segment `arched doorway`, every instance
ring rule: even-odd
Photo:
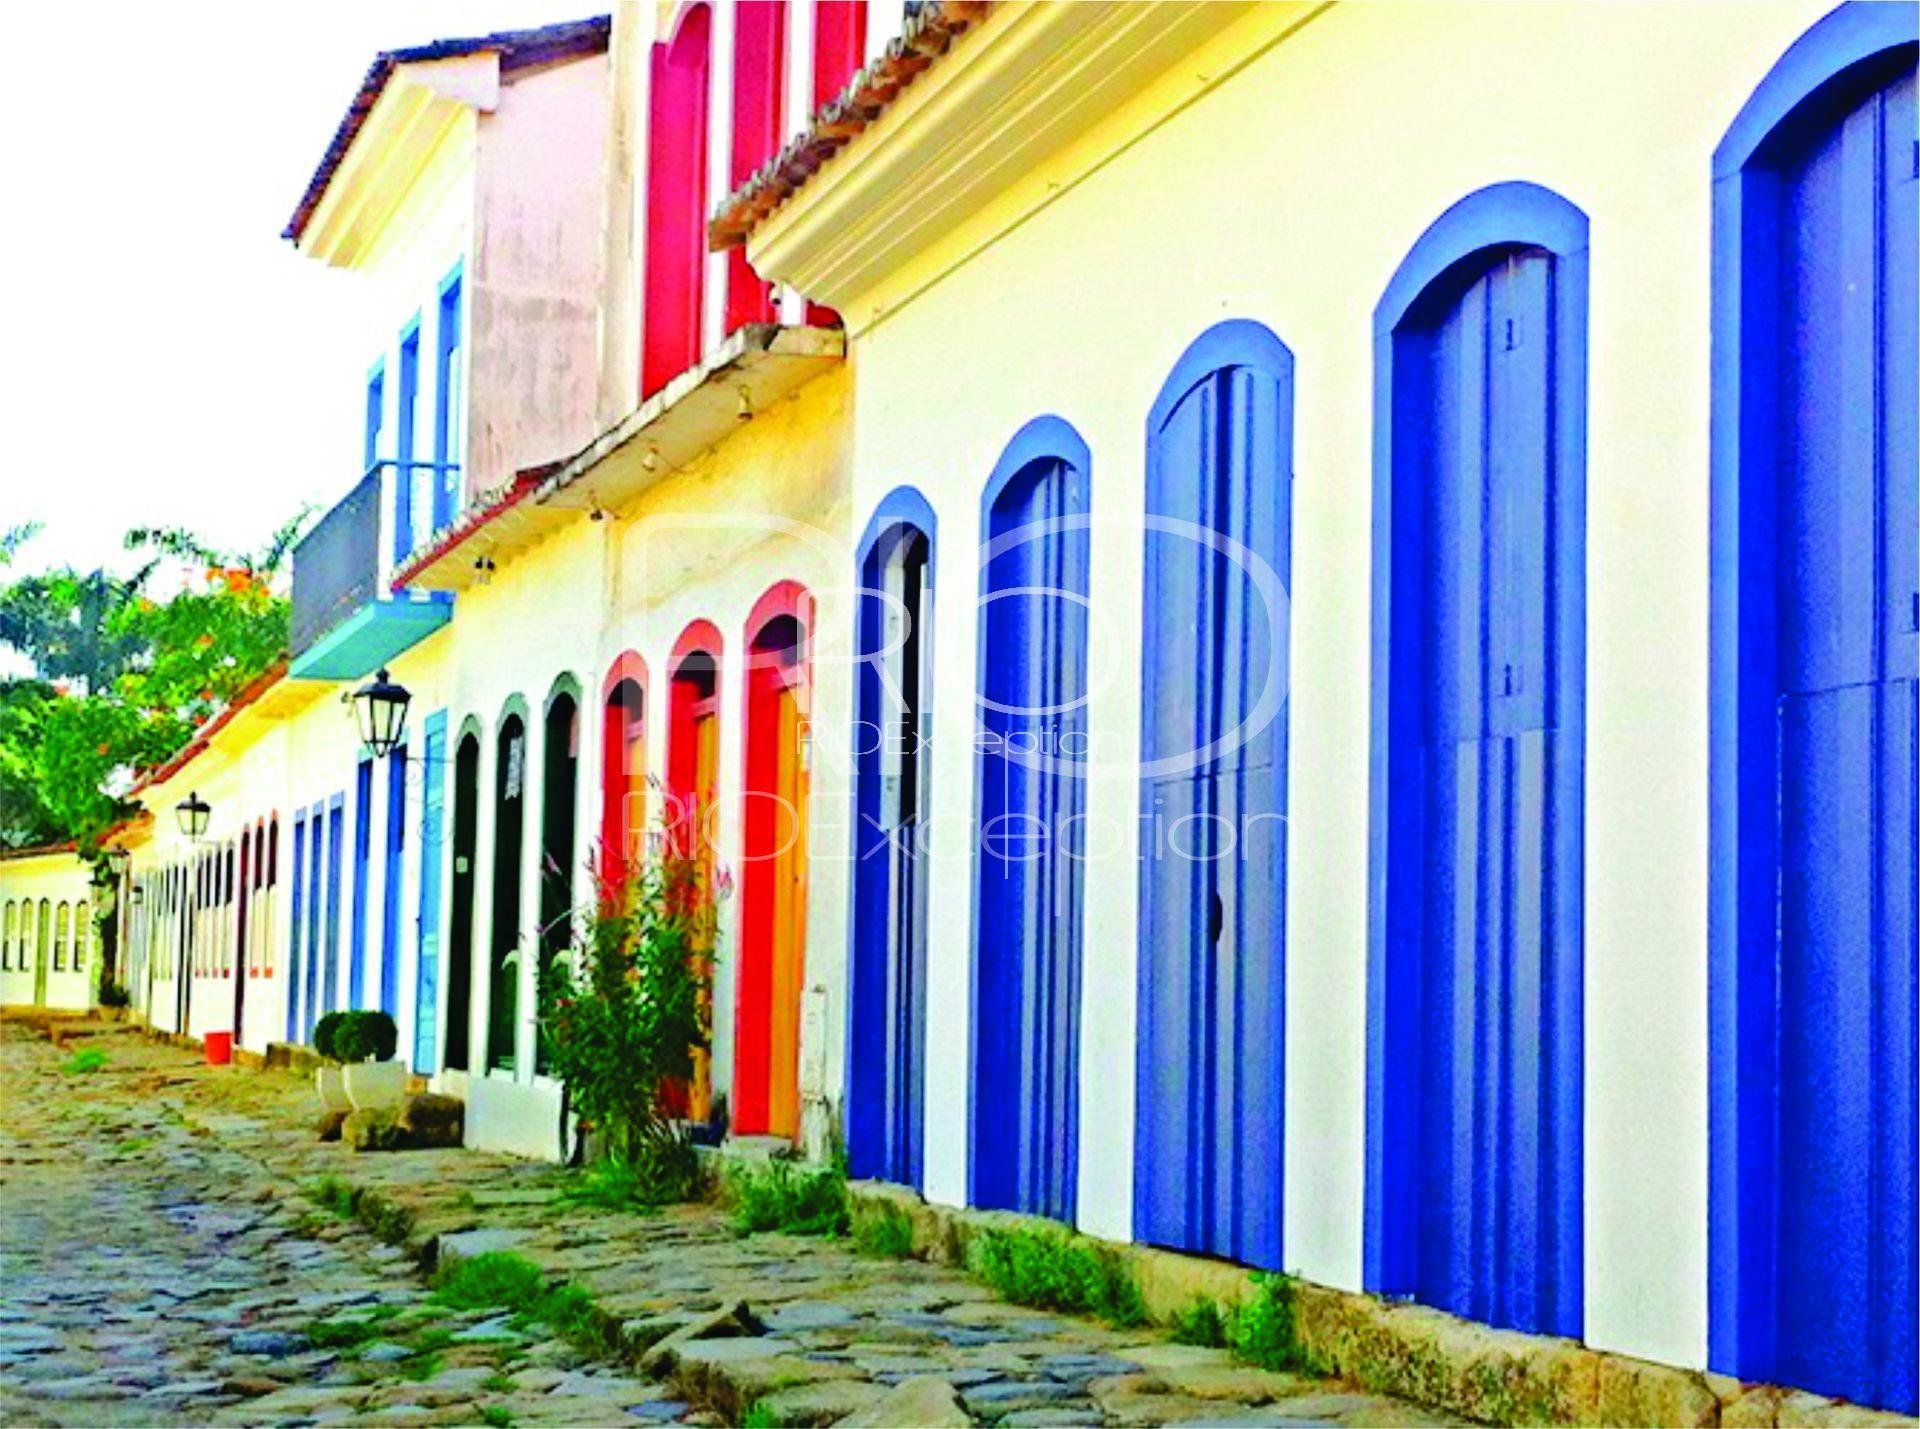
[[[637,655],[628,652],[617,659],[607,677],[603,702],[599,869],[602,882],[615,887],[640,863],[647,825],[646,774],[646,667]]]
[[[809,638],[812,600],[798,584],[785,581],[763,595],[745,627],[747,652],[740,914],[737,961],[734,1079],[734,1127],[737,1133],[793,1137],[799,1130],[799,1027],[807,906],[807,837],[810,748]]]
[[[572,942],[575,875],[575,833],[578,793],[580,719],[577,683],[564,676],[549,694],[543,722],[541,845],[538,888],[538,977],[543,978],[554,960],[565,954]],[[537,1041],[535,1070],[546,1071],[549,1055],[543,1032]]]
[[[1205,332],[1178,361],[1149,417],[1142,665],[1141,885],[1134,1234],[1148,1242],[1280,1270],[1284,1094],[1284,938],[1287,762],[1286,698],[1291,494],[1292,357],[1272,332],[1253,322],[1228,322]]]
[[[666,846],[671,856],[692,860],[700,887],[710,896],[714,891],[715,855],[713,822],[716,810],[719,750],[719,660],[723,648],[719,630],[708,621],[695,621],[682,632],[669,659],[666,802],[663,818]],[[669,1089],[669,1106],[698,1122],[710,1115],[709,1055],[703,1048],[695,1053],[692,1085],[684,1090]]]
[[[446,1029],[442,1066],[465,1071],[471,1067],[470,1026],[475,927],[481,746],[478,724],[470,719],[461,731],[454,762],[450,897],[446,983]]]
[[[881,502],[860,545],[860,586],[856,611],[855,808],[847,1108],[847,1145],[850,1174],[921,1187],[926,1036],[927,808],[929,794],[934,514],[920,493],[901,487]]]
[[[1530,184],[1501,184],[1461,200],[1421,236],[1376,309],[1378,411],[1389,414],[1376,450],[1375,669],[1373,800],[1375,850],[1370,994],[1368,1287],[1504,1327],[1575,1336],[1581,1332],[1582,853],[1584,720],[1584,492],[1586,217],[1562,198]]]
[[[513,1071],[516,1067],[519,1018],[520,949],[527,748],[525,706],[516,696],[509,704],[496,733],[491,911],[492,915],[486,1064],[489,1070]]]
[[[1083,865],[1077,855],[1085,799],[1086,715],[1090,462],[1085,444],[1065,421],[1042,417],[1024,427],[1005,451],[983,495],[981,590],[979,621],[976,886],[970,1159],[971,1201],[980,1207],[1016,1210],[1073,1222],[1076,1214]]]
[[[1717,1371],[1787,1383],[1910,1414],[1920,1409],[1920,1111],[1916,1062],[1920,960],[1920,499],[1915,411],[1920,405],[1920,182],[1915,182],[1916,66],[1920,30],[1913,5],[1841,5],[1792,46],[1754,92],[1715,154],[1710,1000],[1709,1361]]]

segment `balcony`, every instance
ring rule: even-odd
[[[392,594],[390,579],[393,563],[382,558],[402,493],[411,506],[419,472],[438,480],[458,469],[433,463],[376,461],[350,492],[300,542],[293,553],[290,678],[349,681],[369,675],[447,623],[452,613],[451,597],[440,594]]]

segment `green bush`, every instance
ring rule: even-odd
[[[631,1163],[604,1158],[586,1165],[561,1191],[563,1198],[573,1203],[620,1211],[649,1210],[666,1204],[699,1199],[705,1194],[709,1177],[698,1150],[684,1126],[664,1121],[641,1137],[636,1160]]]
[[[983,1232],[967,1244],[968,1270],[1009,1301],[1039,1308],[1095,1314],[1121,1327],[1139,1325],[1146,1321],[1145,1304],[1128,1268],[1118,1252],[1059,1232],[1021,1229]]]
[[[131,992],[120,982],[104,982],[100,988],[98,999],[100,1006],[107,1008],[123,1009],[130,1006],[132,999]]]
[[[600,880],[592,913],[580,920],[575,947],[546,961],[539,975],[539,1007],[542,1043],[551,1073],[565,1085],[572,1109],[602,1137],[609,1160],[633,1170],[645,1204],[658,1204],[701,1194],[705,1183],[690,1139],[664,1108],[663,1091],[694,1077],[696,1052],[709,1044],[715,918],[711,892],[699,865],[686,858],[659,857],[636,873]]]
[[[356,1011],[343,1012],[331,1038],[334,1058],[344,1063],[384,1062],[392,1059],[397,1049],[398,1030],[391,1016],[381,1011]]]
[[[1224,1348],[1230,1345],[1233,1326],[1229,1316],[1210,1298],[1199,1296],[1185,1309],[1176,1313],[1170,1327],[1171,1338],[1177,1343],[1214,1348]]]
[[[336,1011],[324,1014],[316,1021],[312,1034],[312,1047],[316,1054],[330,1062],[340,1060],[335,1045],[336,1033],[349,1013]]]
[[[779,1231],[799,1235],[843,1235],[849,1227],[849,1204],[844,1170],[837,1164],[821,1169],[803,1169],[790,1160],[778,1159],[759,1164],[739,1163],[731,1169],[726,1180],[736,1227],[744,1233]]]
[[[1309,1359],[1299,1341],[1295,1301],[1295,1288],[1291,1278],[1283,1274],[1256,1272],[1254,1296],[1242,1304],[1234,1316],[1231,1330],[1232,1348],[1239,1357],[1262,1368],[1279,1371],[1312,1370]]]

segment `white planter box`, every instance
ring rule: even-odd
[[[347,1096],[342,1066],[326,1065],[316,1069],[315,1078],[316,1089],[324,1110],[331,1112],[349,1112],[353,1107]]]
[[[371,1062],[348,1064],[343,1067],[346,1098],[355,1110],[384,1110],[397,1108],[405,1098],[408,1084],[408,1072],[405,1062],[395,1060],[384,1062]]]

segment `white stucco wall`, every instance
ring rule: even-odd
[[[1048,192],[1039,206],[1005,204],[941,239],[943,260],[901,270],[847,309],[857,347],[855,526],[891,486],[917,484],[939,513],[935,808],[965,810],[974,773],[961,712],[972,704],[980,490],[1006,440],[1030,417],[1053,412],[1075,425],[1093,452],[1091,732],[1097,760],[1118,766],[1091,779],[1087,811],[1118,843],[1085,908],[1079,1204],[1086,1229],[1125,1238],[1131,1222],[1132,1117],[1115,1113],[1115,1089],[1134,1085],[1136,784],[1127,767],[1138,744],[1144,422],[1160,384],[1188,342],[1222,318],[1256,318],[1280,336],[1296,358],[1287,993],[1285,1256],[1289,1267],[1334,1286],[1361,1285],[1365,1113],[1373,308],[1408,247],[1454,201],[1498,180],[1530,180],[1566,196],[1591,219],[1585,953],[1585,1320],[1593,1344],[1696,1366],[1705,1358],[1707,535],[1709,164],[1715,144],[1754,85],[1825,6],[1337,5],[1261,53],[1214,50],[1194,70],[1231,76],[1124,147],[1097,131],[1026,186]],[[966,1189],[970,841],[934,841],[928,1002],[927,1189],[957,1203]]]
[[[0,938],[6,942],[5,966],[0,968],[0,1005],[36,1005],[66,1010],[91,1007],[100,954],[91,916],[95,891],[90,887],[90,869],[71,853],[52,852],[38,855],[0,857]],[[64,908],[69,929],[65,940],[59,938],[60,914]],[[86,913],[84,937],[74,926],[77,911]],[[40,910],[44,902],[47,910],[43,931]],[[61,954],[56,965],[56,943]]]

